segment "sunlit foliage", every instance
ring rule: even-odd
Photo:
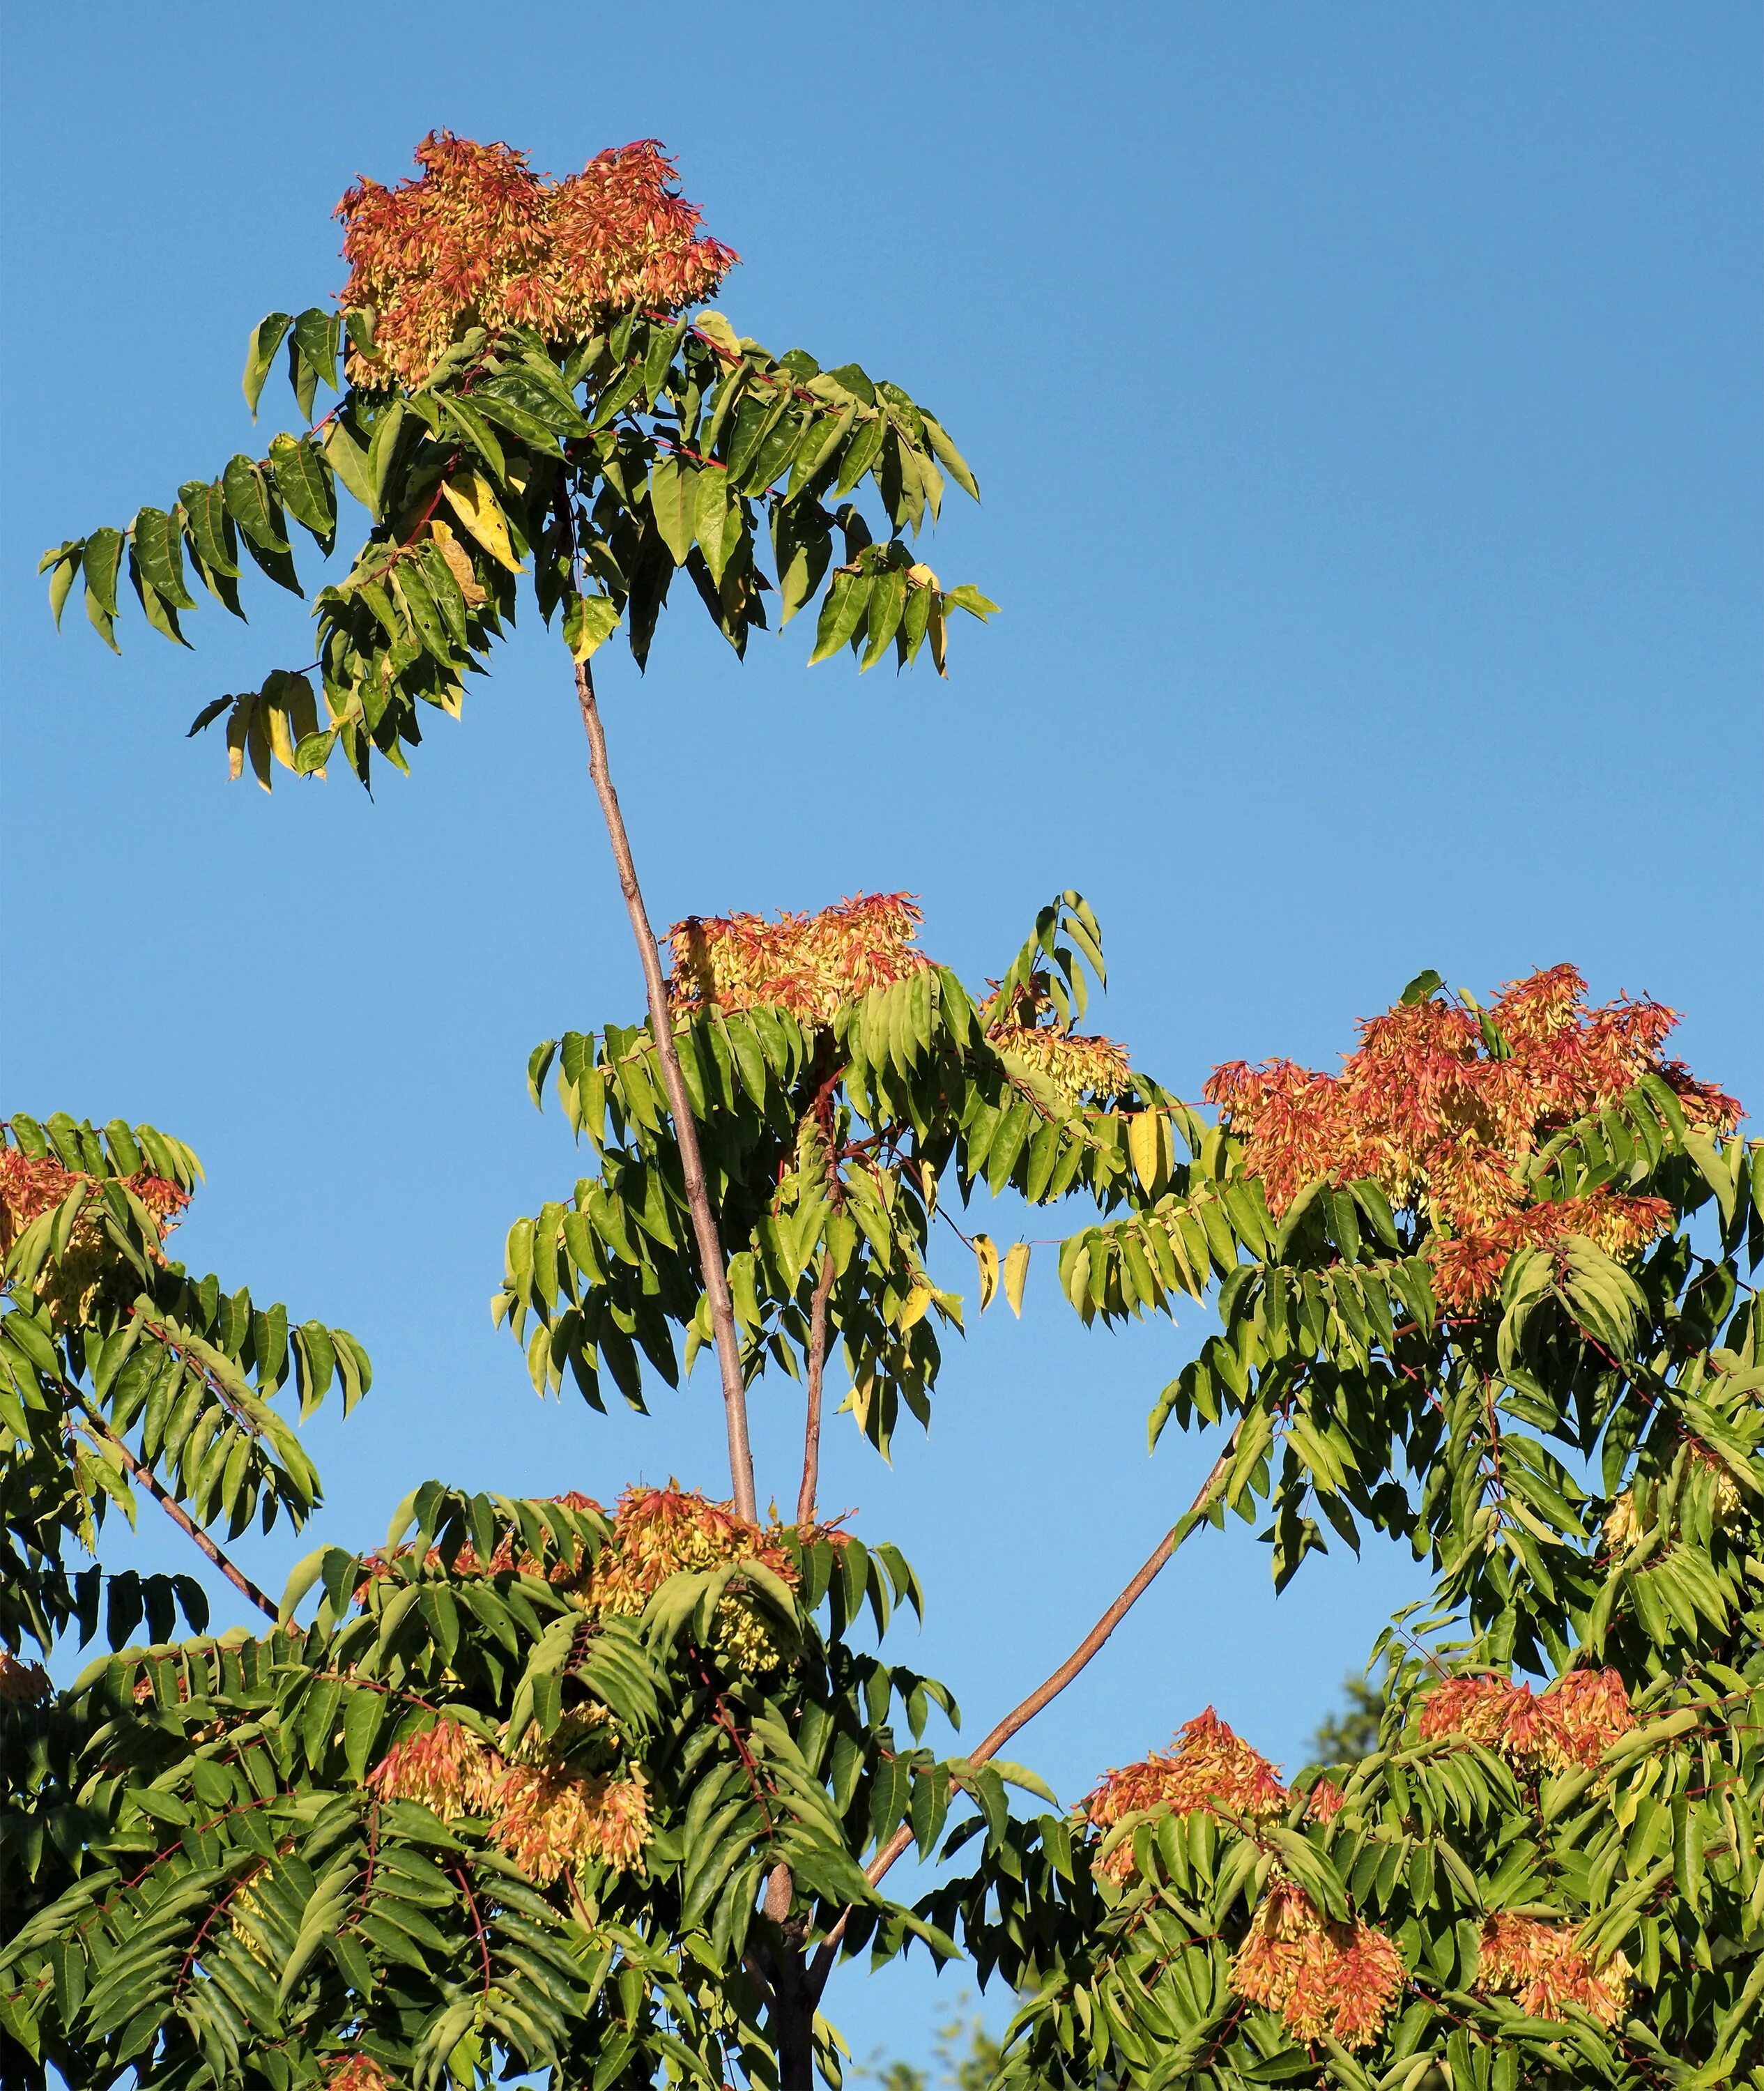
[[[1482,1004],[1424,973],[1331,1075],[1279,1061],[1220,1067],[1194,1109],[1083,1024],[1103,970],[1100,927],[1077,892],[1058,895],[998,978],[973,987],[921,950],[910,895],[859,896],[813,913],[705,915],[676,925],[663,981],[627,856],[619,861],[649,982],[649,1018],[541,1041],[527,1072],[580,1140],[574,1188],[511,1225],[493,1313],[520,1343],[535,1389],[661,1406],[713,1342],[731,1419],[749,1394],[804,1403],[798,1515],[761,1518],[731,1433],[734,1502],[679,1484],[516,1500],[425,1482],[379,1545],[319,1548],[270,1599],[225,1550],[321,1501],[300,1427],[336,1383],[351,1406],[370,1377],[352,1336],[187,1272],[167,1244],[201,1176],[190,1150],[150,1127],[12,1115],[0,1146],[0,2071],[8,2083],[207,2091],[470,2091],[533,2076],[554,2091],[837,2086],[841,2046],[818,2006],[838,1963],[962,1955],[1020,2002],[1005,2039],[964,2059],[962,2091],[1317,2084],[1356,2091],[1536,2091],[1764,2083],[1764,1345],[1751,1278],[1764,1253],[1758,1158],[1732,1099],[1663,1054],[1672,1013],[1648,1000],[1594,1005],[1570,966],[1533,973]],[[194,580],[236,611],[241,558],[295,590],[289,519],[334,550],[339,481],[366,514],[365,535],[316,601],[317,661],[218,700],[234,775],[407,765],[425,704],[451,715],[524,599],[559,626],[607,809],[589,661],[622,626],[640,664],[679,570],[732,645],[818,601],[815,657],[946,661],[947,611],[993,608],[973,588],[946,589],[909,544],[971,473],[934,416],[856,366],[770,355],[695,303],[730,266],[653,142],[615,149],[554,185],[511,149],[437,134],[415,182],[349,192],[342,309],[271,315],[252,336],[244,383],[252,412],[282,348],[304,419],[321,383],[344,389],[322,420],[45,557],[58,615],[75,585],[111,645],[124,566],[149,622],[176,640]],[[1282,1588],[1313,1552],[1382,1532],[1409,1545],[1427,1591],[1378,1640],[1375,1746],[1286,1775],[1209,1709],[1067,1809],[1000,1748],[1078,1661],[963,1756],[951,1694],[882,1650],[896,1611],[925,1597],[899,1551],[815,1508],[821,1393],[886,1455],[902,1408],[928,1424],[970,1258],[976,1305],[1025,1303],[1033,1246],[974,1227],[974,1205],[1003,1194],[1082,1214],[1043,1263],[1085,1326],[1204,1302],[1218,1325],[1178,1365],[1149,1426],[1217,1432],[1212,1472],[1148,1568],[1234,1513],[1258,1528]],[[211,1636],[203,1584],[126,1567],[114,1515],[166,1511],[265,1623]],[[908,1848],[929,1871],[910,1905],[882,1884]],[[1175,1718],[1158,1669],[1142,1680],[1150,1734]],[[975,1593],[952,1593],[980,1633],[999,1623]],[[1023,1543],[1070,1545],[1056,1510]]]

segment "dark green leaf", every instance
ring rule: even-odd
[[[236,545],[220,481],[211,483],[191,481],[179,489],[179,500],[184,515],[186,530],[196,554],[213,575],[235,579],[240,571],[236,562]]]
[[[280,525],[280,519],[265,474],[255,462],[241,454],[235,456],[224,470],[221,481],[227,511],[243,532],[249,545],[262,550],[287,554],[291,548]]]
[[[279,433],[270,443],[270,465],[277,492],[287,511],[328,550],[335,533],[336,502],[331,468],[311,438],[299,438]]]
[[[195,609],[196,602],[186,588],[182,550],[183,516],[180,509],[167,513],[145,507],[136,513],[133,526],[135,549],[144,576],[174,610]]]
[[[267,316],[254,330],[249,343],[242,383],[248,406],[255,420],[263,386],[278,348],[294,323],[288,314],[276,313]]]

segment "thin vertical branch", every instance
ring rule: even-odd
[[[832,1252],[825,1250],[812,1301],[807,1376],[807,1400],[803,1468],[796,1511],[796,1524],[800,1529],[811,1525],[814,1520],[817,1501],[824,1373],[829,1338],[829,1305],[836,1270]]]
[[[655,939],[645,908],[616,791],[611,781],[604,733],[588,662],[578,660],[575,666],[579,706],[589,744],[590,771],[601,805],[645,980],[650,1024],[675,1126],[685,1188],[713,1328],[722,1388],[734,1508],[739,1515],[757,1523],[757,1510],[740,1346],[718,1221],[705,1179],[696,1124],[682,1076]]]
[[[138,1485],[147,1492],[233,1586],[273,1622],[279,1619],[278,1606],[238,1568],[145,1465],[136,1459],[124,1442],[75,1390],[63,1382],[63,1390],[78,1409],[89,1433],[102,1440],[120,1459]]]

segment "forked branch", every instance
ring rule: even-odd
[[[713,1327],[722,1390],[734,1508],[739,1515],[757,1523],[757,1511],[740,1351],[718,1224],[705,1181],[694,1118],[682,1076],[656,942],[644,901],[617,794],[610,778],[604,731],[589,664],[578,660],[575,671],[579,705],[589,747],[589,767],[602,812],[645,977],[650,1024],[678,1139],[684,1186]]]

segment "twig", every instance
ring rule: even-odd
[[[571,1904],[578,1920],[590,1935],[595,1934],[597,1928],[584,1901],[571,1868],[566,1868],[563,1875]]]
[[[1069,1658],[996,1725],[968,1757],[971,1764],[985,1763],[1057,1696],[1086,1667],[1174,1554],[1177,1546],[1196,1529],[1214,1499],[1232,1461],[1242,1428],[1240,1421],[1210,1472],[1184,1517],[1163,1536],[1149,1558]],[[813,1994],[817,1999],[830,1972],[852,1910],[847,1908],[817,1951],[809,1973]],[[913,1841],[913,1830],[904,1825],[864,1870],[872,1886],[877,1885]]]
[[[617,794],[610,778],[604,733],[589,665],[578,660],[575,671],[579,705],[589,747],[590,770],[605,821],[645,980],[650,1024],[675,1123],[686,1192],[714,1330],[723,1395],[734,1508],[740,1517],[758,1522],[745,1392],[737,1332],[718,1222],[705,1178],[695,1122],[680,1068],[656,942],[646,912]]]
[[[480,1954],[483,1977],[483,1993],[487,1995],[494,1984],[488,1938],[481,1913],[464,1865],[457,1865],[449,1869],[462,1891],[472,1924]]]
[[[1007,1741],[1065,1688],[1092,1660],[1174,1554],[1177,1542],[1175,1527],[1162,1540],[1145,1563],[1075,1651],[1046,1681],[1000,1721],[969,1755],[971,1762],[985,1762],[998,1753]],[[1236,1448],[1236,1432],[1210,1472],[1190,1511],[1184,1537],[1195,1528],[1227,1470]]]
[[[828,1343],[830,1298],[835,1276],[835,1260],[830,1249],[824,1253],[812,1301],[807,1378],[807,1399],[803,1469],[796,1511],[796,1523],[800,1530],[806,1529],[814,1520],[817,1488],[824,1372]]]
[[[279,1620],[279,1607],[238,1568],[145,1465],[136,1458],[123,1441],[72,1387],[63,1382],[63,1391],[80,1410],[89,1429],[97,1434],[119,1456],[136,1483],[149,1494],[230,1583],[272,1621]]]

